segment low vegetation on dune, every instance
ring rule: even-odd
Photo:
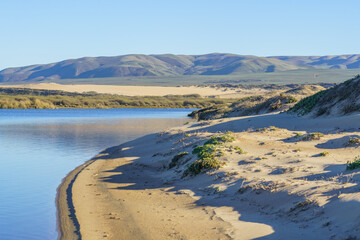
[[[278,112],[285,111],[296,104],[299,100],[307,96],[317,92],[325,89],[324,87],[316,85],[294,85],[292,88],[274,89],[273,93],[262,95],[257,95],[241,98],[236,101],[232,103],[225,103],[221,105],[216,105],[206,108],[195,111],[188,116],[190,116],[199,120],[206,120],[222,118],[227,117],[232,117],[252,115],[274,112]]]
[[[310,113],[317,103],[321,97],[325,94],[327,90],[323,90],[313,95],[303,99],[297,104],[292,108],[291,107],[290,112],[297,112],[299,116],[300,115],[304,115]]]
[[[326,151],[323,152],[322,153],[321,151],[320,156],[324,157],[329,155],[330,153]]]
[[[353,160],[355,161],[349,162],[347,164],[347,168],[345,169],[350,170],[354,170],[360,168],[360,157],[357,157]]]
[[[350,138],[347,144],[346,145],[347,147],[356,146],[360,144],[360,138]]]
[[[301,140],[304,141],[320,140],[323,136],[324,138],[324,134],[322,133],[317,132],[313,133],[309,133],[302,136]]]
[[[124,96],[107,94],[87,93],[74,93],[52,90],[41,90],[5,88],[0,88],[0,109],[45,109],[68,108],[106,109],[111,108],[200,108],[209,107],[215,105],[231,103],[235,101],[234,99],[204,98],[197,94],[185,95],[168,95],[163,97],[157,96],[145,96],[141,97],[137,96]]]
[[[184,173],[185,176],[189,174],[192,175],[196,175],[204,171],[215,169],[222,167],[225,163],[217,158],[223,154],[221,149],[225,143],[233,142],[235,139],[232,132],[226,132],[225,134],[217,135],[213,136],[202,145],[194,148],[192,153],[198,157],[198,160],[192,163]]]
[[[294,113],[298,115],[310,115],[315,117],[322,116],[332,115],[333,116],[339,116],[349,114],[360,111],[360,97],[359,93],[360,89],[360,75],[358,75],[353,78],[331,88],[327,90],[322,91],[316,94],[303,99],[288,111],[291,113]]]
[[[172,160],[169,165],[169,169],[175,167],[179,161],[181,159],[185,156],[189,154],[188,152],[182,152],[174,156]]]

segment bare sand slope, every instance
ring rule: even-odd
[[[83,239],[340,239],[356,239],[360,234],[359,222],[360,218],[360,172],[346,170],[346,164],[360,154],[359,143],[352,144],[350,139],[359,138],[360,116],[354,115],[345,117],[312,119],[299,118],[285,114],[270,114],[257,116],[224,119],[205,122],[193,123],[157,134],[149,135],[123,145],[105,150],[92,161],[74,171],[79,175],[70,174],[58,192],[62,197],[61,190],[68,189],[66,182],[74,182],[67,203],[60,208],[61,229],[66,240],[76,229],[76,225]],[[197,157],[191,153],[194,146],[203,144],[209,137],[220,134],[230,130],[236,141],[219,146],[218,150],[222,153],[218,158],[226,163],[225,167],[194,176],[183,176],[184,171]],[[168,167],[174,156],[181,152],[190,152],[171,168]],[[305,138],[309,132],[321,132],[325,135],[306,142]],[[73,221],[64,214],[74,208]],[[321,152],[329,152],[322,157]]]
[[[114,94],[130,96],[155,96],[176,95],[199,94],[202,96],[214,96],[234,98],[244,96],[248,96],[254,93],[255,91],[224,88],[202,87],[189,86],[175,87],[149,86],[129,86],[107,85],[65,85],[53,83],[40,83],[38,84],[8,85],[0,85],[0,87],[9,87],[24,88],[37,89],[58,90],[81,93],[95,91],[93,92],[101,93]],[[266,90],[257,89],[256,91],[264,92]]]

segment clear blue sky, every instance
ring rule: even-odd
[[[201,54],[215,52],[222,52],[262,56],[281,55],[321,55],[359,53],[360,0],[217,0],[60,0],[5,0],[0,2],[0,18],[1,28],[0,43],[1,49],[0,68],[50,62],[86,56],[111,56],[135,53],[152,54],[168,53],[181,54]]]

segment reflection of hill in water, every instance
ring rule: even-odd
[[[88,149],[90,153],[95,154],[105,148],[120,144],[146,134],[160,131],[172,127],[182,125],[187,119],[122,119],[120,120],[105,120],[108,122],[104,124],[104,120],[93,120],[89,123],[81,123],[71,124],[67,123],[41,124],[11,125],[0,126],[1,134],[7,139],[11,138],[18,139],[20,138],[30,144],[34,143],[36,148],[40,147],[49,143],[49,141],[60,148],[77,148]]]

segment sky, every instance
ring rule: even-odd
[[[332,55],[360,53],[360,44],[359,17],[360,1],[356,0],[224,0],[113,0],[0,0],[0,69],[11,67],[54,62],[62,60],[87,56],[112,56],[128,54],[160,54],[167,53],[196,55],[216,52],[263,56],[296,55]]]

